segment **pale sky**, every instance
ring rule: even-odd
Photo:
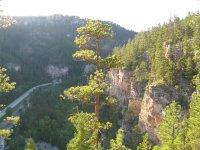
[[[169,18],[175,15],[181,18],[185,17],[189,12],[197,12],[200,7],[200,0],[4,0],[0,3],[2,3],[4,12],[6,15],[17,16],[43,16],[57,14],[79,16],[82,18],[99,19],[109,21],[111,21],[120,25],[123,27],[136,31],[141,31],[146,29],[152,26],[155,26],[159,23],[168,22]]]

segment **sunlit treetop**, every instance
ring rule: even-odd
[[[16,21],[11,17],[0,15],[0,28],[5,28],[11,26],[11,25],[16,23]]]
[[[15,88],[15,84],[17,83],[14,82],[10,83],[10,79],[9,76],[8,76],[5,74],[6,70],[5,68],[0,67],[0,92],[8,92]]]
[[[74,41],[76,45],[80,48],[91,48],[95,47],[96,41],[103,39],[111,38],[113,35],[113,31],[111,30],[111,26],[107,24],[103,24],[100,20],[89,20],[86,25],[86,26],[78,28],[77,30],[78,34]]]

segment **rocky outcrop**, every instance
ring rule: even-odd
[[[118,98],[119,102],[119,108],[118,108],[122,115],[122,119],[118,122],[122,129],[124,130],[126,137],[130,137],[125,139],[128,141],[131,140],[133,123],[136,120],[134,119],[138,120],[138,117],[140,112],[140,108],[143,96],[144,95],[140,94],[144,92],[144,86],[141,86],[141,84],[139,84],[133,81],[133,72],[126,70],[120,70],[114,69],[108,72],[108,73],[111,85],[110,94],[111,95],[117,98]]]
[[[168,42],[164,42],[163,45],[163,47],[165,58],[169,60],[170,61],[177,62],[181,55],[182,55],[183,51],[183,49],[181,45],[177,45],[173,46],[166,43]]]
[[[110,92],[110,94],[118,98],[119,100],[120,98],[120,102],[127,102],[131,92],[131,87],[130,80],[132,76],[132,73],[130,71],[124,70],[112,69],[114,70],[109,71],[108,74],[110,81],[112,87],[109,92]]]
[[[114,96],[119,99],[119,106],[123,116],[123,118],[120,122],[122,127],[125,131],[130,131],[132,127],[130,123],[130,120],[134,120],[134,118],[139,118],[139,126],[142,131],[148,133],[150,138],[154,143],[158,143],[159,141],[157,135],[158,128],[161,121],[163,117],[163,109],[174,100],[178,99],[179,95],[173,87],[166,87],[165,85],[157,83],[153,83],[145,88],[143,84],[134,81],[134,77],[132,72],[130,71],[124,70],[120,70],[114,69],[116,70],[112,70],[108,73],[112,87],[110,90],[110,94]],[[128,111],[128,116],[127,114]]]
[[[140,84],[133,81],[133,74],[132,72],[127,70],[122,70],[114,69],[108,72],[108,73],[110,80],[111,85],[112,87],[110,90],[110,95],[114,96],[119,99],[119,104],[122,109],[123,112],[129,109],[130,112],[133,117],[138,117],[140,110],[140,106],[142,101],[144,90],[144,86],[143,86]]]
[[[157,135],[158,128],[161,121],[163,117],[163,110],[166,106],[167,105],[171,103],[172,101],[173,100],[178,98],[178,93],[171,87],[167,87],[163,85],[160,85],[152,84],[148,86],[147,85],[144,97],[141,104],[141,110],[139,116],[139,126],[142,131],[146,131],[149,135],[150,138],[153,142],[158,143],[159,141]]]

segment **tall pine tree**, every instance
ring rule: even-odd
[[[119,58],[115,56],[113,56],[102,59],[100,55],[101,49],[102,51],[101,45],[101,41],[105,39],[108,39],[112,37],[113,33],[111,29],[111,26],[107,24],[103,24],[100,20],[93,21],[89,20],[85,27],[81,27],[77,29],[78,34],[76,38],[75,39],[75,43],[81,50],[78,51],[73,54],[73,58],[78,61],[85,61],[96,66],[96,70],[95,70],[94,74],[91,74],[87,85],[74,87],[69,88],[64,91],[64,98],[67,98],[71,100],[78,101],[83,104],[90,105],[94,107],[96,119],[98,123],[99,121],[100,107],[102,100],[100,100],[100,95],[104,93],[109,87],[105,80],[106,78],[105,74],[102,70],[107,70],[111,68],[116,67],[120,65]],[[97,146],[95,149],[99,149],[99,134],[100,128],[99,126],[95,126],[95,130],[92,131],[97,133],[96,134],[96,139],[95,143],[92,144]],[[78,150],[77,146],[79,145],[75,145]],[[110,99],[110,97],[106,99]],[[76,126],[78,125],[73,124]]]
[[[37,150],[37,148],[32,138],[29,138],[27,142],[26,146],[24,150]]]
[[[181,108],[179,104],[178,106],[174,100],[171,104],[164,109],[165,115],[159,127],[159,131],[158,135],[160,140],[162,144],[162,148],[168,150],[176,150],[176,145],[175,141],[178,135],[180,128],[181,122],[180,124],[181,114]]]
[[[200,116],[200,94],[197,92],[193,94],[193,99],[190,105],[190,113],[189,124],[189,128],[188,135],[190,148],[193,150],[199,150],[200,148],[200,119],[199,114]]]

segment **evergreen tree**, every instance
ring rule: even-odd
[[[7,92],[11,90],[15,87],[15,83],[14,82],[12,83],[8,83],[10,82],[10,78],[5,74],[6,70],[5,68],[0,67],[0,92]],[[0,14],[0,29],[8,27],[15,23],[17,22],[13,19],[11,17]]]
[[[1,67],[0,68],[0,92],[7,92],[13,89],[14,89],[15,85],[15,83],[14,82],[10,83],[10,79],[5,73],[6,69]]]
[[[146,63],[143,61],[142,61],[140,65],[136,67],[135,72],[136,80],[139,81],[144,81],[142,82],[148,81],[148,72]]]
[[[100,55],[101,47],[101,42],[103,39],[107,39],[112,37],[113,33],[111,29],[111,26],[107,24],[103,24],[100,20],[93,21],[89,20],[85,27],[81,27],[77,29],[78,34],[76,38],[75,39],[75,43],[78,47],[83,49],[78,51],[73,54],[73,58],[78,61],[85,61],[96,66],[96,69],[93,75],[90,75],[88,85],[82,86],[72,87],[64,91],[64,98],[66,97],[71,100],[79,101],[83,104],[90,105],[94,106],[96,118],[98,122],[99,120],[100,107],[102,100],[100,102],[100,95],[104,93],[105,91],[109,86],[105,81],[106,77],[102,69],[109,69],[112,67],[116,67],[121,64],[119,61],[118,57],[114,56],[109,57],[102,59]],[[100,129],[97,125],[93,131],[94,132],[95,132],[96,139],[95,143],[93,140],[93,145],[95,145],[97,150],[98,148],[99,150],[99,133]],[[77,150],[79,146],[75,144],[76,142],[70,142],[76,145],[72,146],[73,144],[70,144],[70,147],[77,148]],[[106,99],[112,99],[110,97]],[[77,139],[72,140],[73,141]]]
[[[200,94],[197,92],[193,94],[193,98],[191,103],[190,106],[190,113],[189,124],[188,135],[190,148],[193,150],[199,150],[200,148],[200,119],[199,115],[200,113]]]
[[[37,148],[32,138],[29,138],[27,142],[26,146],[24,150],[37,150]]]
[[[188,124],[189,126],[188,122],[188,118],[184,117],[181,123],[180,124],[180,128],[177,136],[175,140],[176,150],[189,150],[188,143],[189,143],[188,139],[189,140],[187,136],[188,130]]]
[[[3,92],[8,92],[15,88],[15,84],[17,83],[12,82],[11,84],[10,81],[10,77],[6,75],[6,69],[1,67],[0,68],[0,93]],[[0,29],[3,28],[5,28],[15,23],[15,20],[14,20],[10,17],[2,15],[0,15]],[[10,134],[10,130],[4,130],[0,129],[0,137],[8,137]]]
[[[98,121],[96,115],[93,113],[85,113],[81,112],[74,115],[69,118],[70,122],[75,126],[76,130],[76,132],[73,139],[67,144],[67,149],[70,150],[96,150],[97,148],[97,146],[99,150],[102,149],[102,148],[99,142],[97,143],[96,142],[96,138],[98,135],[99,129],[103,130],[107,129],[112,125],[109,123],[103,124]],[[97,145],[95,144],[98,144],[98,146]]]
[[[128,148],[124,145],[123,146],[124,134],[122,129],[119,129],[117,133],[116,138],[114,141],[113,138],[110,142],[110,146],[111,146],[110,150],[131,150]]]
[[[150,150],[151,148],[151,144],[148,140],[148,134],[146,133],[143,137],[143,139],[142,144],[141,142],[137,148],[137,150]]]
[[[89,113],[77,113],[69,118],[70,122],[74,125],[76,129],[76,134],[75,132],[74,137],[67,145],[67,149],[70,150],[95,150],[97,146],[94,144],[96,144],[96,138],[98,134],[97,126],[99,126],[97,118],[96,118],[95,114]],[[100,145],[98,145],[99,149],[100,147]]]
[[[175,141],[179,133],[181,122],[180,124],[181,114],[181,108],[179,104],[178,106],[174,100],[171,104],[164,109],[165,115],[161,123],[160,123],[158,136],[162,144],[162,149],[171,150],[176,150],[176,145]]]
[[[11,17],[0,14],[0,28],[5,28],[11,26],[11,25],[16,23],[16,20],[15,20]]]
[[[105,77],[105,76],[102,71],[99,64],[101,59],[100,54],[101,49],[100,47],[100,43],[102,39],[111,38],[112,36],[111,26],[107,24],[103,24],[101,21],[98,20],[94,21],[88,21],[87,25],[85,27],[81,27],[77,29],[78,34],[76,38],[75,39],[75,44],[80,48],[84,50],[77,51],[74,55],[73,53],[73,58],[78,61],[85,61],[89,63],[93,64],[96,66],[96,70],[94,75],[91,75],[89,83],[89,85],[85,86],[73,87],[69,89],[64,91],[64,95],[69,98],[72,99],[77,100],[81,102],[86,104],[90,104],[94,105],[95,109],[95,113],[97,117],[98,120],[99,118],[100,98],[100,93],[101,95],[104,91],[105,87],[107,86],[105,82],[104,83]],[[92,97],[95,101],[91,102]]]

